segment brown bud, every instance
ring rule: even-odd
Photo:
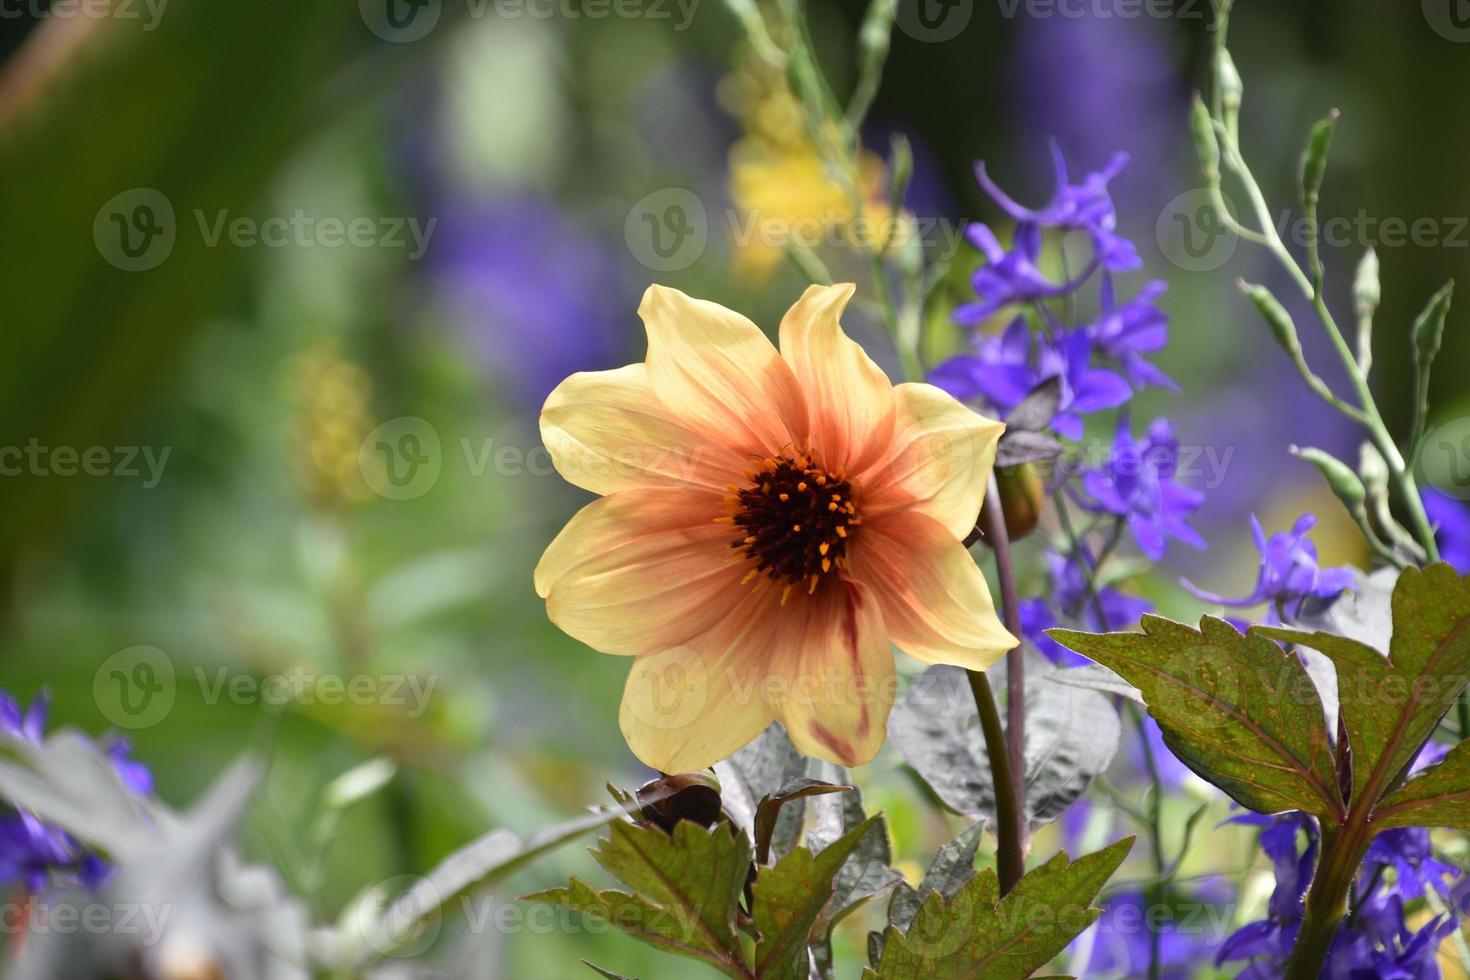
[[[709,770],[664,776],[646,783],[635,792],[643,819],[669,832],[679,820],[687,820],[704,827],[712,826],[719,818],[721,813],[720,784]]]
[[[1013,542],[1030,534],[1037,526],[1046,498],[1045,484],[1033,464],[1029,463],[995,470],[994,476],[1001,501],[1008,536]],[[985,512],[982,507],[981,528],[986,526]]]

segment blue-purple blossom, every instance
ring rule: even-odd
[[[104,880],[109,870],[101,859],[84,848],[66,832],[41,820],[24,810],[11,810],[0,816],[0,888],[19,881],[32,892],[41,892],[54,881],[75,882],[93,889]],[[10,738],[17,738],[38,746],[42,744],[49,707],[49,697],[42,691],[24,711],[11,695],[0,690],[0,731]],[[152,774],[144,765],[130,758],[130,747],[127,739],[113,738],[104,747],[123,785],[142,796],[152,792]]]
[[[1258,520],[1252,514],[1251,523],[1253,540],[1262,558],[1255,588],[1244,596],[1229,598],[1199,589],[1187,580],[1181,583],[1197,597],[1207,602],[1230,607],[1247,607],[1270,602],[1269,623],[1279,623],[1281,612],[1292,618],[1308,599],[1333,599],[1354,585],[1353,571],[1348,568],[1321,568],[1315,546],[1307,536],[1317,521],[1312,514],[1303,514],[1288,532],[1276,532],[1267,538]]]
[[[1157,907],[1143,891],[1132,889],[1116,893],[1107,900],[1091,936],[1092,950],[1085,973],[1090,976],[1142,977],[1150,975],[1150,965],[1154,957],[1153,932],[1158,931],[1158,976],[1163,980],[1188,980],[1198,974],[1200,963],[1209,961],[1221,943],[1216,931],[1202,927],[1211,918],[1212,906],[1224,906],[1229,897],[1219,882],[1205,881],[1195,894],[1176,896],[1171,904],[1183,912],[1162,921],[1153,910]]]
[[[1076,290],[1092,272],[1091,268],[1075,279],[1062,283],[1054,282],[1041,271],[1038,264],[1042,245],[1042,232],[1035,224],[1024,224],[1017,226],[1011,251],[1004,249],[990,228],[982,223],[969,226],[966,236],[986,256],[987,263],[978,267],[972,277],[972,285],[980,301],[958,306],[953,313],[954,322],[969,326],[982,321],[1009,306],[1029,304],[1041,300],[1064,296]]]
[[[974,355],[959,355],[939,365],[930,375],[931,382],[963,401],[982,401],[1003,417],[1040,384],[1055,377],[1062,381],[1058,410],[1050,425],[1054,431],[1073,440],[1083,435],[1083,415],[1123,405],[1133,394],[1125,378],[1112,371],[1092,366],[1093,342],[1085,330],[1063,331],[1054,338],[1032,333],[1023,317],[1017,317],[1002,335],[978,340]]]
[[[1080,502],[1091,511],[1123,517],[1140,550],[1150,559],[1156,561],[1163,557],[1171,538],[1201,549],[1206,546],[1202,537],[1185,522],[1203,504],[1203,493],[1177,482],[1178,444],[1168,420],[1158,419],[1151,424],[1144,439],[1134,439],[1127,421],[1123,418],[1119,425],[1110,457],[1103,465],[1085,473],[1083,483],[1086,495]]]
[[[1103,275],[1101,289],[1101,307],[1097,320],[1086,328],[1095,348],[1122,364],[1132,386],[1137,390],[1150,386],[1162,387],[1178,393],[1179,387],[1171,377],[1145,357],[1164,348],[1168,341],[1168,317],[1153,304],[1168,287],[1163,281],[1151,281],[1135,298],[1120,306],[1117,302],[1114,284],[1110,275]]]
[[[1101,171],[1087,173],[1078,184],[1071,183],[1067,165],[1059,145],[1054,140],[1052,146],[1055,186],[1051,200],[1039,209],[1029,209],[1014,201],[992,181],[984,163],[977,163],[976,170],[977,180],[994,202],[1019,224],[1086,232],[1092,240],[1095,256],[1084,277],[1098,266],[1115,272],[1136,269],[1142,264],[1135,247],[1116,232],[1116,214],[1108,184],[1128,164],[1127,153],[1117,152]]]
[[[1442,560],[1446,561],[1463,574],[1470,574],[1470,508],[1462,501],[1433,490],[1426,490],[1423,495],[1423,502],[1431,522],[1435,525],[1435,536]]]

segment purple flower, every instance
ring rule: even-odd
[[[1177,482],[1178,445],[1168,421],[1160,418],[1150,425],[1145,440],[1135,440],[1126,420],[1122,419],[1114,441],[1112,456],[1101,466],[1084,474],[1083,486],[1088,497],[1080,502],[1091,511],[1124,517],[1140,550],[1155,562],[1164,556],[1170,537],[1203,550],[1205,542],[1185,521],[1203,504],[1204,494]]]
[[[110,871],[102,860],[84,848],[64,830],[46,823],[25,810],[11,810],[0,816],[0,887],[19,881],[32,892],[42,892],[53,880],[76,881],[87,888],[96,888]],[[50,697],[43,690],[24,712],[11,695],[0,690],[0,732],[38,746],[43,743]],[[142,764],[130,758],[130,744],[126,738],[114,737],[106,743],[105,750],[121,780],[128,789],[141,795],[151,794],[153,785],[151,772]]]
[[[1262,557],[1257,582],[1251,593],[1237,598],[1229,598],[1201,590],[1185,579],[1181,584],[1203,601],[1225,606],[1242,607],[1272,603],[1267,622],[1279,623],[1278,609],[1295,616],[1308,598],[1332,599],[1354,584],[1353,571],[1348,568],[1320,568],[1314,543],[1305,536],[1316,524],[1314,515],[1306,514],[1299,517],[1289,532],[1278,532],[1267,538],[1257,519],[1251,516],[1253,540]]]
[[[1168,287],[1163,281],[1152,281],[1132,300],[1120,306],[1116,302],[1115,291],[1111,276],[1104,275],[1101,288],[1101,309],[1097,321],[1086,329],[1097,349],[1122,364],[1133,387],[1138,390],[1151,385],[1179,392],[1179,387],[1172,378],[1146,359],[1145,355],[1159,351],[1168,344],[1168,317],[1153,303]]]
[[[980,339],[975,355],[960,355],[939,365],[930,375],[930,381],[962,400],[982,400],[1004,417],[1040,384],[1052,378],[1061,379],[1060,407],[1050,426],[1059,434],[1077,440],[1083,433],[1082,415],[1116,407],[1127,402],[1133,393],[1124,379],[1114,372],[1092,366],[1093,343],[1085,331],[1062,332],[1054,339],[1032,333],[1023,317],[1017,317],[1001,336]]]
[[[1104,586],[1098,589],[1096,604],[1088,595],[1085,574],[1076,561],[1053,551],[1047,555],[1051,584],[1051,602],[1039,598],[1024,600],[1020,605],[1022,635],[1053,663],[1066,667],[1083,665],[1092,661],[1067,649],[1045,635],[1045,631],[1061,624],[1053,608],[1069,619],[1084,622],[1092,632],[1105,632],[1130,626],[1155,607],[1148,600]],[[1097,608],[1100,604],[1102,619]]]
[[[1008,306],[1029,304],[1039,300],[1060,297],[1075,291],[1092,272],[1090,268],[1077,278],[1065,283],[1056,283],[1043,274],[1038,265],[1042,242],[1041,229],[1034,224],[1024,223],[1017,226],[1012,250],[1006,252],[988,225],[976,224],[967,228],[967,237],[986,257],[987,263],[978,267],[972,277],[972,285],[980,301],[957,307],[953,313],[954,322],[964,325],[976,324]]]
[[[1197,975],[1201,962],[1208,962],[1221,942],[1213,931],[1199,928],[1198,921],[1206,921],[1207,916],[1194,916],[1190,911],[1204,906],[1223,905],[1229,898],[1218,884],[1207,882],[1198,894],[1174,896],[1167,906],[1188,913],[1196,921],[1191,928],[1173,918],[1159,921],[1157,907],[1142,890],[1128,890],[1117,893],[1107,900],[1092,937],[1092,954],[1087,963],[1086,975],[1139,977],[1148,976],[1153,952],[1153,929],[1158,931],[1159,976],[1164,980],[1186,980]]]
[[[1128,164],[1127,153],[1116,153],[1103,170],[1086,174],[1080,183],[1071,184],[1067,165],[1059,145],[1053,140],[1052,151],[1056,185],[1051,200],[1040,209],[1028,209],[1014,201],[992,181],[983,162],[976,164],[977,181],[997,205],[1019,224],[1087,232],[1093,243],[1095,256],[1082,278],[1099,266],[1115,272],[1139,268],[1142,263],[1134,246],[1116,232],[1116,211],[1107,184]]]
[[[1461,501],[1434,490],[1428,490],[1423,493],[1423,502],[1431,522],[1435,525],[1435,536],[1442,558],[1463,574],[1470,574],[1470,509]]]

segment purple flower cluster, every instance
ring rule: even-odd
[[[23,810],[12,810],[0,816],[0,888],[20,882],[30,891],[39,893],[55,882],[75,882],[92,889],[105,880],[109,868],[98,856],[89,852],[67,833]],[[39,746],[44,738],[49,700],[43,691],[24,712],[12,695],[0,691],[0,732]],[[130,758],[130,745],[125,738],[112,737],[104,747],[120,779],[129,790],[140,795],[151,794],[153,786],[152,774],[144,765]]]
[[[1105,586],[1098,589],[1095,598],[1088,593],[1085,576],[1077,563],[1054,551],[1047,555],[1051,588],[1051,603],[1038,598],[1024,600],[1020,605],[1022,633],[1047,659],[1062,666],[1074,666],[1090,662],[1046,636],[1045,631],[1061,624],[1052,606],[1070,621],[1081,621],[1093,632],[1103,632],[1135,622],[1144,614],[1153,610],[1153,605],[1146,600]]]
[[[1353,888],[1352,911],[1334,938],[1323,973],[1326,978],[1378,977],[1399,980],[1438,980],[1437,948],[1459,925],[1451,915],[1432,916],[1415,928],[1408,923],[1431,889],[1462,916],[1466,912],[1470,881],[1456,868],[1434,857],[1427,828],[1398,828],[1381,833],[1370,847]],[[1273,865],[1276,881],[1265,919],[1242,926],[1219,947],[1215,962],[1249,961],[1238,977],[1255,980],[1281,977],[1302,922],[1303,900],[1316,864],[1321,834],[1314,819],[1298,811],[1272,816],[1244,813],[1230,822],[1261,826],[1260,844]],[[1431,742],[1414,762],[1415,771],[1442,759],[1446,749]]]

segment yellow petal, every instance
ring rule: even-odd
[[[896,511],[865,521],[849,548],[848,559],[851,576],[872,588],[890,636],[901,649],[928,664],[951,664],[973,670],[985,670],[1018,643],[997,617],[985,578],[967,550],[944,528],[924,514]]]
[[[741,454],[766,455],[806,441],[806,410],[795,377],[765,335],[748,319],[715,303],[693,299],[676,290],[655,285],[646,291],[639,309],[648,334],[647,369],[654,392],[681,423]]]
[[[678,421],[655,395],[644,363],[609,371],[576,373],[565,380],[549,395],[540,418],[541,437],[559,473],[573,484],[601,495],[631,488],[694,485],[718,491],[737,478],[745,460],[727,448],[711,442]]]
[[[756,652],[768,650],[778,621],[773,590],[746,593],[731,614],[692,644],[635,658],[627,681],[620,710],[620,727],[635,756],[653,768],[666,773],[700,770],[726,758],[760,734],[775,717],[767,693],[765,666]]]
[[[729,562],[734,533],[729,525],[714,523],[724,506],[719,495],[696,490],[648,489],[621,492],[599,499],[577,513],[547,549],[535,571],[536,592],[546,599],[549,618],[564,631],[595,649],[608,653],[637,654],[674,647],[705,631],[724,617],[746,591],[738,587],[745,568]]]
[[[956,538],[964,539],[975,526],[1004,425],[977,414],[937,387],[921,383],[905,383],[894,388],[898,410],[889,456],[875,469],[858,477],[868,490],[863,501],[864,515],[876,514],[896,508],[911,508],[936,520]]]
[[[891,381],[858,344],[846,336],[840,325],[840,316],[855,290],[852,284],[810,287],[784,317],[780,329],[781,353],[794,372],[806,397],[811,429],[811,445],[828,469],[855,472],[868,465],[875,451],[881,450],[892,430],[894,401]]]
[[[874,757],[885,739],[887,718],[896,694],[894,659],[885,624],[873,591],[861,582],[830,581],[814,594],[788,604],[771,666],[779,683],[769,685],[777,716],[783,721],[795,746],[806,755],[845,765],[867,764]]]

